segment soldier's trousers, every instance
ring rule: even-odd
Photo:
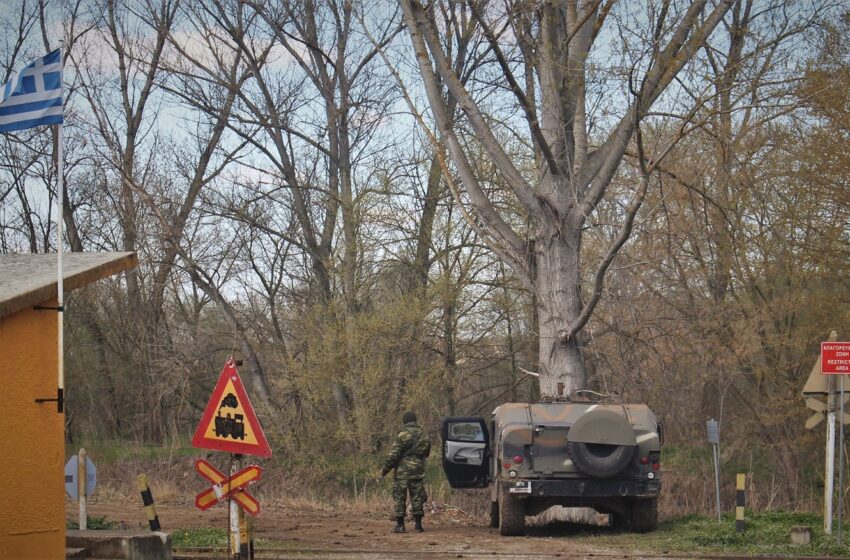
[[[392,491],[395,507],[395,517],[404,517],[406,513],[406,503],[407,495],[409,492],[412,512],[414,516],[424,516],[424,510],[423,506],[427,498],[422,479],[404,479],[394,478]]]

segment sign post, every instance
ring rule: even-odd
[[[835,379],[830,377],[828,383],[827,408],[827,432],[825,462],[825,479],[824,502],[825,513],[824,522],[824,528],[825,534],[832,535],[833,505],[834,481],[835,437]]]
[[[844,421],[838,423],[840,432],[838,443],[838,544],[841,544],[841,515],[844,510]],[[841,387],[841,398],[837,399],[841,410],[838,415],[839,418],[844,419],[844,376],[839,377],[839,384]]]
[[[95,465],[87,455],[85,449],[80,449],[79,453],[71,456],[65,466],[64,473],[65,490],[72,499],[78,500],[79,506],[79,516],[78,518],[80,530],[87,530],[86,498],[94,491],[97,482]]]
[[[231,556],[241,559],[239,544],[239,507],[234,499],[229,495],[227,500],[229,527],[229,539]],[[230,473],[231,479],[234,475],[233,456],[231,453],[230,464]],[[239,463],[237,469],[241,467],[241,459],[238,459]]]
[[[78,459],[78,480],[79,510],[79,530],[87,530],[86,496],[86,480],[87,476],[86,471],[86,452],[84,448],[79,450]]]
[[[244,548],[239,545],[244,541],[250,542],[250,538],[243,539],[240,533],[240,527],[246,527],[243,511],[256,516],[260,510],[259,502],[245,490],[248,485],[259,480],[263,469],[255,464],[234,472],[233,466],[234,454],[241,466],[241,459],[244,454],[266,457],[271,457],[271,450],[237,371],[232,355],[225,364],[192,440],[193,447],[229,453],[229,467],[226,475],[204,459],[195,460],[195,470],[214,485],[196,496],[195,504],[198,509],[206,510],[225,498],[228,510],[228,552],[239,558],[249,558],[253,556],[250,547]]]
[[[844,375],[850,374],[850,342],[837,342],[837,332],[832,331],[828,341],[821,343],[821,354],[820,358],[821,374],[829,376],[828,415],[829,419],[828,430],[827,455],[827,486],[825,490],[825,499],[828,521],[825,517],[825,532],[831,535],[832,513],[832,501],[834,457],[835,407],[835,375],[841,375],[840,379],[839,416],[842,420],[840,424],[839,455],[839,471],[838,542],[841,543],[842,534],[844,467]],[[829,495],[826,494],[828,488]]]
[[[719,471],[719,462],[720,458],[719,453],[719,424],[715,419],[711,419],[706,422],[708,442],[712,445],[712,451],[715,474],[716,496],[717,520],[721,522],[720,480]]]

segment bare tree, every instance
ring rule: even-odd
[[[290,228],[278,229],[267,221],[254,219],[250,206],[235,206],[224,210],[228,215],[294,245],[309,258],[315,295],[329,306],[336,297],[333,281],[338,278],[347,315],[359,310],[359,278],[362,261],[359,231],[362,216],[358,193],[358,167],[367,157],[374,157],[371,144],[390,103],[373,65],[378,50],[357,37],[351,2],[331,3],[237,3],[223,2],[197,3],[195,9],[227,34],[227,42],[238,51],[251,78],[240,84],[218,71],[217,79],[238,95],[230,127],[254,149],[261,162],[253,168],[267,177],[267,185],[256,192],[252,205],[279,204],[291,209],[298,227],[296,236]],[[348,390],[340,383],[332,385],[340,418],[345,418],[351,405]],[[341,251],[336,253],[337,227],[341,225]],[[382,45],[390,40],[389,23],[384,26]],[[216,70],[204,69],[212,75]]]
[[[632,63],[629,79],[629,95],[611,99],[607,103],[626,108],[594,150],[588,99],[587,76],[593,45],[601,34],[613,32],[604,26],[615,8],[613,2],[509,2],[503,5],[476,1],[454,9],[469,9],[486,39],[493,59],[527,126],[536,164],[536,178],[532,181],[517,167],[494,129],[492,114],[462,85],[447,60],[429,10],[415,0],[402,1],[406,24],[432,112],[464,187],[468,203],[488,238],[489,245],[501,256],[538,300],[541,390],[544,395],[555,395],[560,382],[568,391],[585,386],[585,372],[578,335],[590,316],[601,292],[606,269],[620,247],[613,245],[595,273],[590,299],[583,304],[580,289],[582,279],[581,242],[586,222],[604,196],[634,134],[647,113],[702,46],[734,1],[693,1],[679,14],[671,2],[660,2],[651,13],[651,28],[643,30],[642,53]],[[453,128],[439,89],[439,79],[443,80],[466,118],[479,143],[498,168],[508,189],[534,224],[534,245],[531,251],[480,182],[470,162],[469,152]]]

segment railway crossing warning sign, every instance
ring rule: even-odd
[[[226,362],[192,440],[192,446],[197,448],[264,457],[270,457],[272,453],[238,373],[232,356]]]
[[[208,509],[223,499],[230,497],[244,510],[251,515],[257,515],[260,511],[260,505],[257,499],[246,491],[245,487],[259,480],[262,474],[262,468],[256,465],[251,465],[239,471],[228,477],[204,459],[197,459],[195,463],[195,470],[204,478],[213,483],[212,487],[198,494],[195,499],[195,506],[202,511]]]

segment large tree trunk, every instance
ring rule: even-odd
[[[537,295],[536,301],[539,324],[539,365],[541,398],[559,397],[558,385],[563,383],[563,394],[567,395],[573,390],[585,388],[586,376],[577,337],[572,337],[566,342],[561,341],[563,326],[577,320],[582,309],[579,291],[579,281],[581,238],[581,231],[564,229],[559,232],[551,228],[541,227],[535,244],[536,274],[534,279]]]

